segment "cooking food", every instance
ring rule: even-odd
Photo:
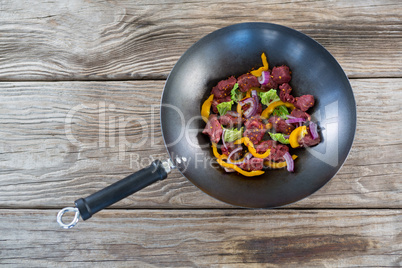
[[[282,168],[287,167],[288,172],[294,172],[294,161],[298,155],[291,155],[289,148],[297,148],[314,146],[320,143],[320,137],[317,131],[317,125],[311,120],[311,116],[307,113],[308,109],[314,106],[315,101],[312,95],[293,96],[290,84],[291,78],[291,71],[287,65],[275,66],[270,71],[265,52],[261,55],[263,66],[257,69],[236,78],[232,76],[219,82],[211,91],[211,96],[202,104],[201,115],[206,124],[203,133],[210,137],[213,153],[220,165],[228,172],[237,172],[245,176],[258,176],[264,174],[266,168]]]

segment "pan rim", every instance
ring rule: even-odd
[[[245,22],[227,26],[209,33],[201,38],[187,49],[181,56],[175,64],[169,74],[165,82],[160,103],[161,108],[163,104],[165,95],[168,90],[167,87],[168,82],[174,70],[180,63],[182,59],[186,57],[188,53],[190,53],[201,43],[206,39],[218,34],[222,31],[256,28],[257,27],[262,28],[267,27],[282,28],[298,34],[302,37],[314,42],[318,46],[326,53],[337,66],[341,70],[342,74],[346,79],[352,97],[351,102],[353,107],[349,107],[354,110],[352,116],[353,129],[350,129],[350,144],[348,144],[344,159],[340,161],[339,166],[332,176],[313,189],[311,193],[306,195],[303,197],[282,204],[277,206],[271,206],[265,207],[244,205],[238,204],[221,199],[218,197],[210,194],[183,173],[179,167],[179,172],[191,183],[207,195],[221,202],[240,208],[276,208],[288,206],[304,199],[315,193],[322,188],[337,175],[340,170],[341,170],[350,154],[356,136],[357,124],[357,109],[356,100],[353,91],[353,89],[350,84],[350,80],[341,66],[334,56],[322,45],[317,41],[309,36],[299,31],[289,27],[277,24],[264,22]],[[160,114],[161,131],[165,147],[166,148],[171,159],[174,157],[168,147],[167,147],[163,121],[162,108]]]

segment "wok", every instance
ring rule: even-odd
[[[57,220],[62,227],[71,228],[77,223],[80,216],[84,220],[90,218],[94,213],[141,189],[158,180],[165,179],[172,168],[176,168],[194,185],[212,197],[235,206],[254,208],[273,208],[293,203],[312,194],[334,177],[344,163],[351,148],[356,128],[356,106],[354,96],[347,77],[341,67],[330,53],[318,43],[309,37],[295,30],[283,26],[267,23],[242,23],[223,28],[209,34],[201,39],[186,51],[178,61],[169,75],[164,88],[161,103],[161,123],[163,137],[170,159],[163,161],[154,161],[150,167],[143,169],[88,197],[75,200],[75,208],[69,207],[60,211]],[[261,52],[266,52],[270,67],[284,64],[290,67],[292,74],[291,86],[293,95],[313,94],[317,102],[309,112],[318,123],[322,141],[319,145],[306,149],[290,149],[299,156],[295,163],[295,173],[290,173],[286,169],[268,170],[261,176],[251,178],[235,173],[227,173],[213,161],[209,138],[201,133],[205,125],[200,116],[201,105],[209,96],[211,88],[221,80],[233,75],[237,77],[261,65]],[[69,224],[63,223],[62,216],[67,211],[75,211],[75,219]]]

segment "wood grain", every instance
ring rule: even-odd
[[[0,80],[96,80],[149,79],[164,79],[180,56],[193,44],[202,37],[215,30],[236,23],[255,21],[276,23],[291,27],[311,36],[327,48],[342,65],[349,77],[402,77],[402,22],[401,18],[402,8],[399,0],[353,1],[272,1],[268,4],[263,1],[154,1],[51,1],[43,2],[39,5],[32,5],[30,1],[0,1]]]
[[[69,230],[60,229],[55,221],[56,210],[15,210],[0,210],[0,228],[2,232],[0,240],[0,264],[7,266],[54,267],[78,266],[83,267],[181,267],[301,267],[349,267],[353,266],[374,267],[397,267],[402,265],[402,241],[401,230],[402,210],[316,210],[312,211],[288,210],[153,210],[110,210],[101,212],[95,217]]]
[[[5,208],[59,208],[69,205],[78,198],[86,196],[149,164],[151,160],[167,158],[160,130],[158,107],[163,86],[163,81],[128,81],[124,82],[26,82],[0,83],[0,207]],[[357,103],[358,121],[356,138],[351,152],[343,168],[325,187],[309,197],[289,207],[297,208],[401,208],[402,138],[400,101],[402,97],[402,79],[351,79]],[[155,184],[116,204],[114,208],[226,208],[230,207],[202,193],[175,170],[167,180]],[[65,124],[70,113],[71,123]],[[142,140],[145,144],[135,144]],[[68,138],[69,133],[74,139]]]

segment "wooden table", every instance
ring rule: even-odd
[[[257,267],[344,266],[402,266],[402,200],[401,196],[402,154],[402,6],[400,0],[348,1],[234,1],[35,1],[19,0],[15,1],[0,1],[0,134],[0,264],[19,267],[68,266],[107,267],[115,266],[134,267],[209,266],[240,267],[249,265]],[[94,192],[137,170],[139,165],[149,163],[150,158],[167,158],[160,131],[158,108],[165,79],[181,54],[200,38],[221,27],[248,21],[271,22],[291,27],[312,37],[326,47],[340,63],[350,79],[357,103],[357,133],[351,152],[343,168],[326,186],[308,198],[283,208],[270,210],[238,209],[215,200],[200,191],[175,170],[167,180],[155,184],[116,204],[70,230],[61,229],[54,220],[59,209],[72,205],[74,200]],[[153,146],[132,146],[135,142],[152,136]]]

